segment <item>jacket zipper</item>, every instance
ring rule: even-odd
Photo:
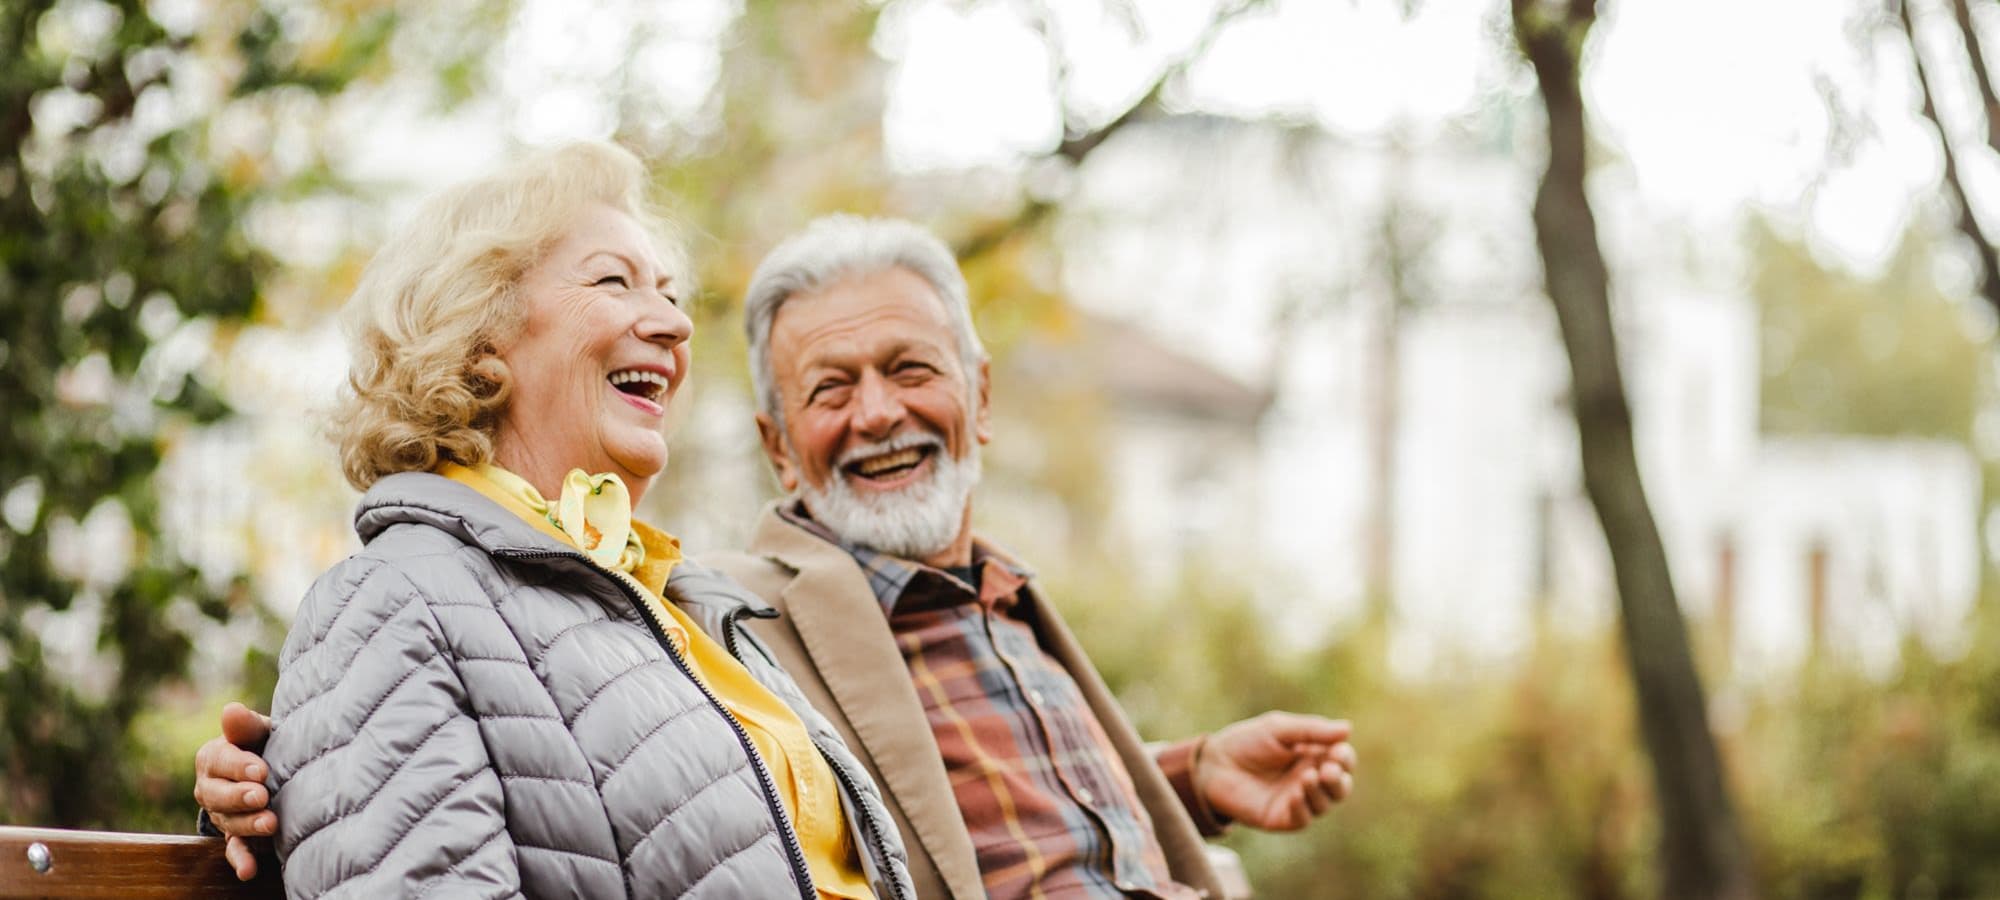
[[[850,797],[854,798],[853,808],[861,818],[861,830],[874,848],[879,867],[883,870],[883,882],[900,898],[905,896],[900,883],[894,876],[892,858],[880,827],[863,801],[863,795],[851,774],[815,740],[815,747]],[[737,648],[736,631],[742,618],[757,614],[751,609],[738,609],[727,616],[725,626],[725,647],[738,661],[748,666]],[[759,617],[776,618],[775,610],[772,615]]]
[[[853,807],[862,820],[862,828],[876,852],[876,857],[883,872],[882,881],[900,898],[905,896],[900,883],[894,876],[893,861],[886,843],[882,837],[882,830],[868,809],[854,779],[840,763],[822,749],[821,754],[843,787],[855,800]]]
[[[784,846],[803,900],[816,900],[817,896],[798,837],[778,797],[773,779],[746,731],[704,682],[695,676],[690,667],[668,637],[664,627],[644,600],[644,590],[630,575],[601,567],[582,554],[551,551],[500,551],[494,555],[518,560],[559,558],[579,561],[592,571],[603,574],[620,587],[676,667],[702,694],[709,704],[731,727],[757,776],[769,811],[779,826],[779,835]]]
[[[723,638],[726,650],[736,659],[747,666],[737,644],[736,633],[739,621],[746,616],[756,616],[762,618],[776,618],[778,614],[775,610],[768,610],[769,615],[759,615],[755,610],[745,607],[733,611],[726,616]]]

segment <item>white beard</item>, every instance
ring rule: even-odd
[[[953,459],[942,441],[930,434],[910,434],[848,451],[833,469],[824,490],[802,485],[801,495],[814,520],[847,542],[906,559],[922,559],[944,550],[959,536],[970,496],[982,476],[978,445],[971,441],[965,459]],[[855,460],[915,446],[935,446],[930,477],[892,492],[858,495],[849,484],[843,467]]]

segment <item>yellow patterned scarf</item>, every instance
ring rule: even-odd
[[[533,485],[512,472],[491,464],[478,467],[477,473],[545,519],[565,535],[597,565],[630,574],[645,561],[646,548],[633,524],[630,493],[616,474],[589,475],[581,469],[572,469],[563,481],[560,497],[552,506]]]

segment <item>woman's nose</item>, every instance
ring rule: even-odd
[[[635,332],[640,338],[670,348],[692,339],[693,321],[679,305],[663,299],[656,303],[650,303],[635,325]]]

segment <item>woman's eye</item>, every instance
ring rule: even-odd
[[[625,277],[620,275],[607,275],[594,282],[592,286],[604,286],[608,284],[615,285],[621,288],[627,287],[629,283]]]

